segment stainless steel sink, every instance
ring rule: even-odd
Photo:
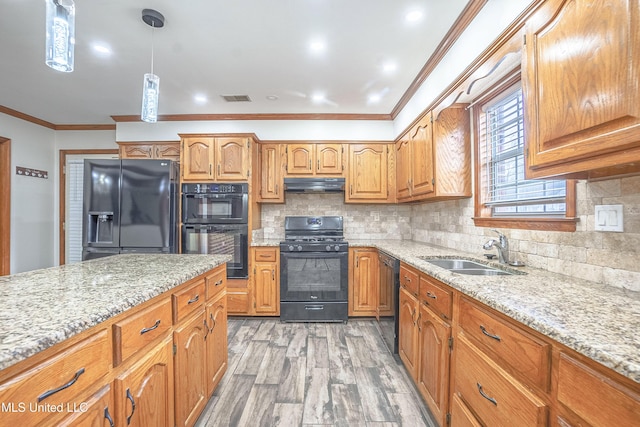
[[[434,258],[422,257],[420,258],[432,264],[458,274],[475,275],[483,275],[487,276],[502,275],[524,274],[526,273],[509,271],[499,268],[483,264],[472,260],[462,259],[456,259]]]

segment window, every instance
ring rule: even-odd
[[[560,230],[575,231],[575,222],[566,218],[575,215],[575,185],[574,181],[558,180],[526,180],[525,175],[525,147],[523,93],[518,78],[518,82],[501,91],[490,94],[474,106],[476,136],[476,226],[496,226],[516,228]]]

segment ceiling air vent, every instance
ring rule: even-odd
[[[227,102],[251,102],[251,100],[248,95],[221,95],[223,99]]]

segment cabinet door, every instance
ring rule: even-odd
[[[284,203],[283,178],[283,174],[281,153],[282,145],[278,144],[260,144],[260,161],[261,175],[259,201],[264,202],[269,202]]]
[[[120,158],[125,159],[152,159],[154,154],[152,149],[154,148],[152,144],[128,144],[120,144],[119,150]]]
[[[380,274],[379,275],[378,292],[377,309],[376,318],[383,317],[392,316],[396,314],[394,311],[394,282],[395,280],[393,267],[384,263],[379,256],[378,261]]]
[[[410,375],[415,379],[417,375],[417,367],[418,357],[417,353],[418,345],[418,337],[416,321],[419,314],[417,310],[418,303],[416,299],[405,289],[401,287],[399,297],[399,340],[398,347],[399,355]]]
[[[255,313],[263,315],[279,315],[279,282],[278,265],[274,262],[255,262],[254,267],[255,303]]]
[[[449,197],[471,197],[471,154],[470,131],[470,115],[467,109],[468,104],[455,104],[443,110],[433,122],[433,138],[434,162],[431,173],[432,177],[435,169],[435,184],[430,191],[435,192],[435,196],[444,198]]]
[[[183,180],[188,181],[208,181],[214,178],[213,166],[214,160],[214,138],[210,137],[189,137],[182,140],[182,148],[180,161],[183,172]]]
[[[314,175],[314,170],[313,164],[314,160],[314,144],[288,144],[286,149],[287,161],[286,171],[287,175]]]
[[[180,148],[179,143],[168,143],[166,144],[155,144],[153,148],[154,150],[154,158],[159,159],[164,159],[176,161],[180,161]]]
[[[413,197],[434,192],[434,170],[432,120],[432,114],[428,113],[416,126],[412,131],[411,136],[411,196]]]
[[[226,371],[228,363],[227,321],[227,296],[223,294],[211,303],[207,304],[206,311],[206,317],[209,330],[205,338],[206,352],[206,362],[207,396],[211,396],[217,386],[224,375]]]
[[[225,181],[245,181],[248,179],[249,163],[249,142],[247,138],[215,138],[216,152],[216,158],[217,162],[215,175],[216,180]]]
[[[343,162],[343,148],[342,144],[316,144],[316,174],[321,175],[342,176],[344,171]]]
[[[533,178],[577,172],[640,160],[640,92],[637,87],[640,73],[640,6],[636,0],[570,1],[555,0],[530,19],[526,26],[526,41],[522,64],[525,101],[527,148],[527,178]]]
[[[350,301],[350,316],[375,316],[377,312],[377,299],[379,279],[378,276],[378,258],[376,250],[366,249],[349,249],[350,254],[352,277],[352,282],[349,287],[351,295]]]
[[[388,162],[389,146],[386,144],[353,144],[349,146],[349,164],[346,201],[386,201],[389,196],[389,179]]]
[[[75,404],[76,408],[72,407],[67,409],[74,410],[72,414],[60,422],[55,424],[59,427],[114,427],[114,407],[112,389],[109,383],[87,399],[81,399],[83,406],[80,406],[80,403]]]
[[[475,417],[462,401],[458,395],[454,393],[452,396],[451,405],[451,425],[458,427],[482,427]]]
[[[450,357],[449,340],[451,336],[451,327],[424,305],[421,305],[418,323],[419,347],[419,355],[417,385],[419,390],[437,421],[442,426],[446,425],[446,415],[448,411],[449,373]]]
[[[168,336],[152,350],[144,354],[140,360],[114,380],[116,412],[116,425],[120,426],[147,427],[145,426],[174,427],[174,397],[172,337]]]
[[[396,145],[396,152],[397,170],[396,195],[398,200],[402,200],[410,198],[411,194],[411,166],[412,162],[411,155],[411,142],[407,139],[399,141]]]
[[[208,396],[206,393],[207,383],[205,364],[205,338],[209,330],[204,315],[204,310],[200,309],[195,315],[178,325],[174,331],[174,344],[176,348],[175,363],[175,394],[176,400],[175,404],[176,426],[192,426],[206,404]]]

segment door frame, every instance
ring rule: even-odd
[[[11,237],[10,220],[11,208],[11,149],[10,151],[11,140],[6,138],[0,137],[0,276],[10,274],[10,251],[11,247],[10,243]]]
[[[66,217],[66,171],[67,155],[84,155],[107,154],[119,154],[119,149],[89,149],[85,150],[81,149],[73,149],[69,150],[60,150],[59,157],[59,265],[65,265],[66,239],[65,225]]]

